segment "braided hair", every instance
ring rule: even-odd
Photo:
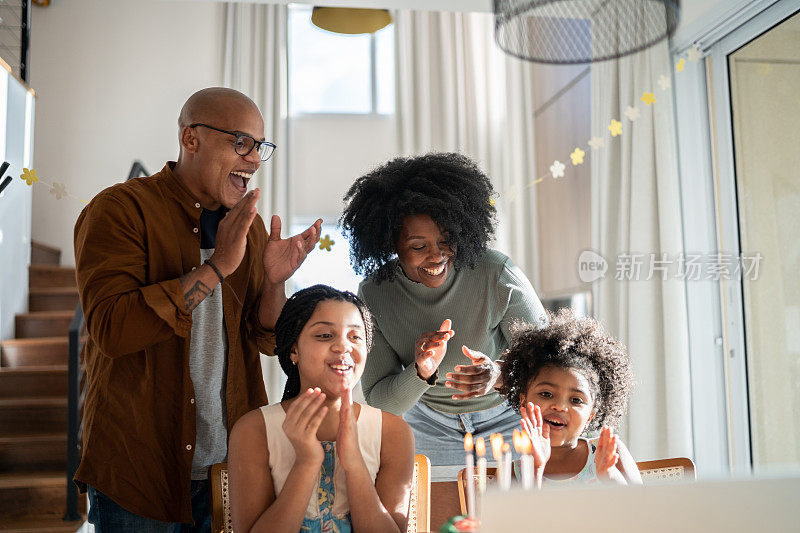
[[[332,300],[351,303],[357,307],[364,322],[367,351],[372,347],[372,319],[369,310],[360,298],[348,291],[341,291],[326,285],[319,284],[299,291],[292,295],[284,305],[275,325],[276,339],[276,347],[274,353],[278,358],[281,368],[287,376],[287,382],[285,386],[282,401],[296,397],[300,392],[300,377],[298,367],[291,361],[290,354],[303,328],[320,302]]]

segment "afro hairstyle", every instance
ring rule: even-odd
[[[625,346],[616,339],[606,334],[598,321],[588,317],[577,317],[570,308],[562,308],[555,314],[548,312],[548,323],[544,327],[517,322],[512,328],[512,339],[509,347],[503,355],[501,393],[516,411],[520,411],[521,394],[527,393],[528,385],[544,367],[553,367],[578,370],[589,382],[595,415],[584,430],[585,435],[596,431],[606,425],[616,429],[627,408],[629,395],[633,386],[633,374]]]
[[[396,244],[406,216],[426,214],[441,227],[454,251],[454,268],[474,267],[478,258],[487,250],[487,244],[494,234],[495,210],[491,201],[494,191],[489,179],[472,160],[458,153],[431,153],[419,156],[395,158],[357,179],[344,197],[346,205],[339,222],[351,245],[351,263],[358,274],[373,276],[377,282],[394,279],[396,272],[387,266],[396,253]]]

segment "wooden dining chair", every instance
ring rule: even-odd
[[[696,480],[695,466],[691,459],[683,457],[671,458],[648,461],[636,462],[644,484],[655,482],[690,480]]]
[[[417,454],[414,461],[414,471],[411,490],[407,533],[428,532],[430,527],[430,462],[425,455]],[[231,514],[227,463],[217,463],[212,466],[210,479],[211,489],[211,520],[213,533],[233,533]]]
[[[462,469],[458,472],[457,481],[459,498],[461,513],[462,515],[466,515],[468,511],[466,496],[467,479],[466,478],[466,469]],[[487,467],[487,485],[493,482],[496,476],[497,467]],[[475,489],[474,493],[478,494],[478,482],[479,480],[476,469],[473,477],[473,481]]]
[[[429,459],[425,455],[417,454],[414,459],[414,472],[412,482],[408,520],[407,533],[416,533],[426,532],[430,530],[430,503],[431,481],[431,468]]]
[[[227,463],[219,463],[212,465],[210,477],[211,495],[211,524],[213,533],[232,533],[233,530],[232,525],[228,479]]]

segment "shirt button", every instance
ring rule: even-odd
[[[195,203],[195,207],[198,208],[202,207],[201,206],[199,203]]]
[[[197,269],[198,268],[193,266],[191,269],[193,271]]]
[[[192,449],[192,445],[186,445],[186,450],[190,451]]]
[[[191,398],[190,401],[191,404],[194,404],[195,403],[195,399],[193,398]]]
[[[199,230],[196,226],[194,229],[193,227],[193,233],[197,234]]]

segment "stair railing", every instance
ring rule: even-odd
[[[68,377],[68,415],[66,481],[67,485],[66,498],[66,511],[63,521],[74,521],[81,520],[78,503],[78,487],[73,481],[76,472],[80,462],[82,429],[82,411],[85,394],[85,363],[82,358],[83,344],[83,338],[86,334],[84,314],[79,301],[69,328]],[[137,160],[133,164],[126,181],[141,176],[149,175],[141,162]]]

